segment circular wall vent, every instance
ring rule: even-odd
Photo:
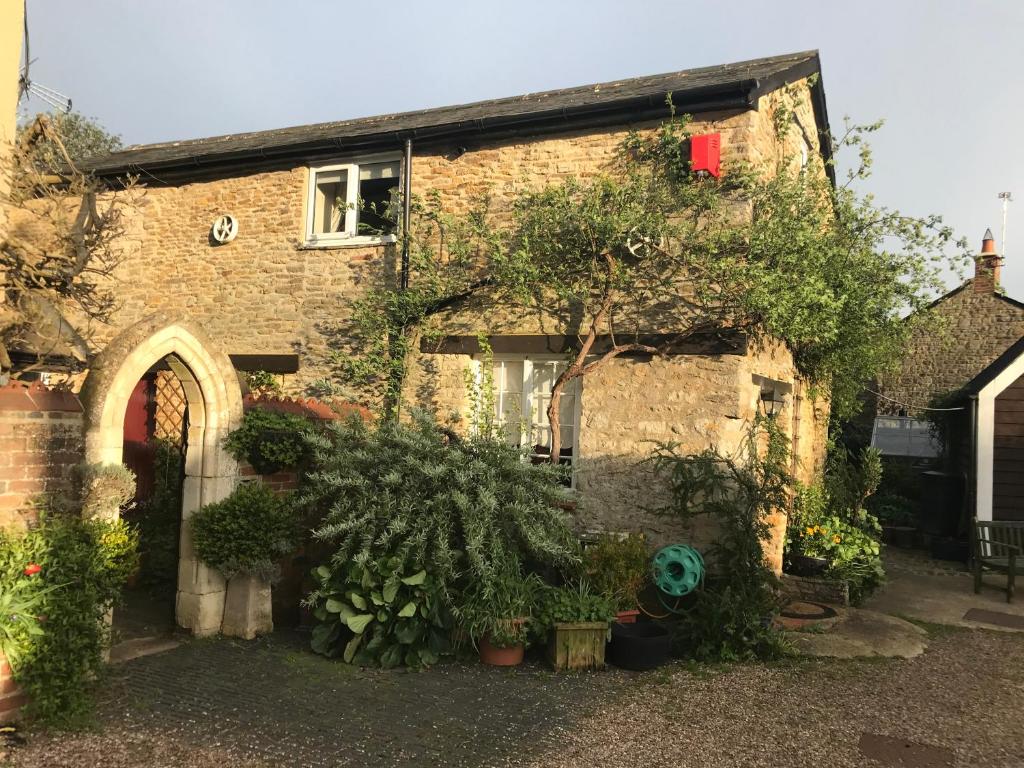
[[[237,220],[232,215],[227,214],[217,217],[213,223],[211,234],[215,241],[222,244],[230,242],[237,236],[238,228]]]

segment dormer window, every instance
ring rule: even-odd
[[[306,239],[307,245],[369,245],[393,242],[397,239],[401,161],[397,157],[365,158],[360,162],[332,164],[310,169],[307,205]]]

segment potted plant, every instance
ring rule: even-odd
[[[483,582],[477,581],[462,591],[458,613],[460,627],[476,646],[482,663],[498,666],[514,666],[523,662],[533,604],[533,595],[541,585],[536,576],[523,577],[517,573],[511,573]]]
[[[259,482],[245,482],[225,499],[201,508],[189,519],[195,552],[199,559],[221,572],[228,581],[222,629],[222,634],[250,639],[273,630],[271,594],[271,584],[279,574],[276,561],[296,547],[298,527],[288,495],[277,494]]]
[[[303,434],[311,428],[311,421],[301,416],[260,408],[252,408],[245,413],[241,426],[229,434],[225,441],[225,447],[230,454],[240,461],[247,461],[259,475],[270,475],[297,465],[306,457],[306,443]]]
[[[605,646],[609,632],[609,623],[616,616],[612,604],[603,596],[594,592],[585,581],[575,586],[547,587],[540,595],[535,617],[539,630],[547,634],[549,660],[556,671],[590,669],[602,669],[605,664]]]
[[[586,547],[583,558],[583,574],[593,589],[611,602],[616,611],[616,621],[623,624],[636,622],[638,615],[638,594],[650,580],[650,556],[643,533],[631,533],[625,535],[603,534],[592,544]]]

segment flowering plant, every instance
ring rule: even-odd
[[[29,562],[22,571],[23,576],[0,590],[0,650],[13,670],[17,670],[25,641],[44,632],[39,625],[43,618],[39,614],[43,604],[45,595],[57,587],[53,586],[40,589],[33,583],[42,569],[37,563]]]

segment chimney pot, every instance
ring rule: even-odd
[[[974,292],[979,293],[992,293],[998,288],[999,284],[1002,260],[996,249],[995,240],[990,228],[984,232],[981,252],[975,259],[975,274],[973,282]]]

